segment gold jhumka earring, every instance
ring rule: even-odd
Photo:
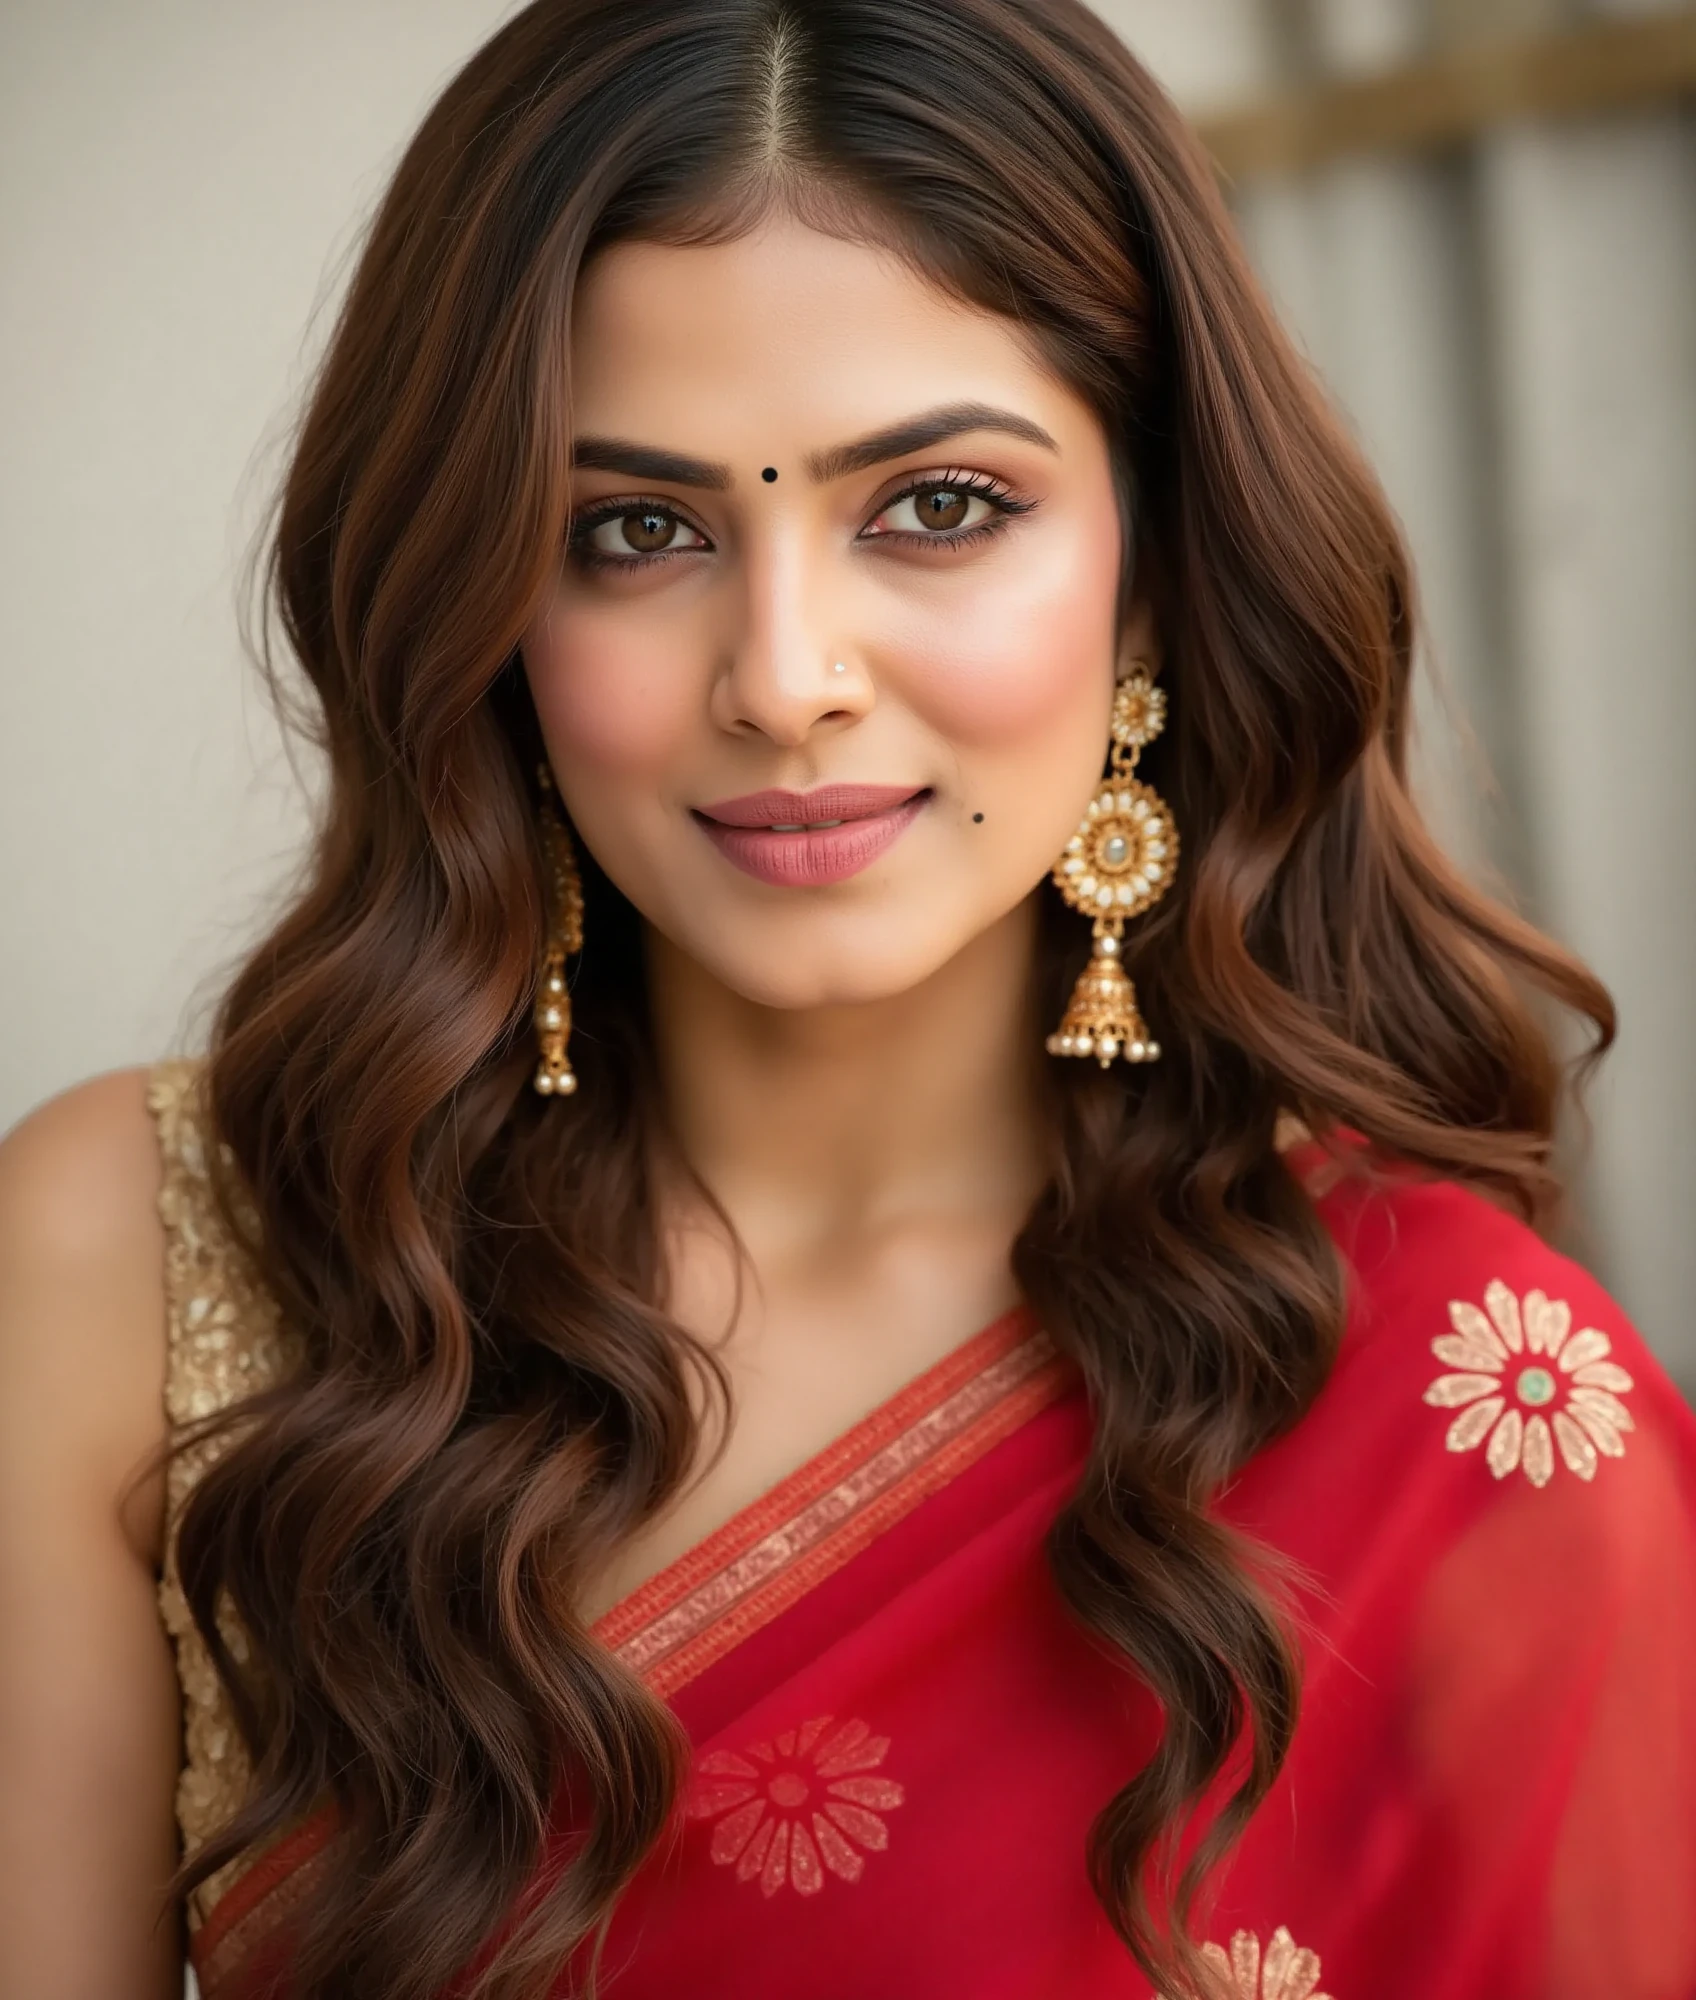
[[[1091,959],[1078,980],[1058,1030],[1046,1040],[1049,1054],[1095,1058],[1104,1069],[1117,1057],[1136,1064],[1156,1060],[1161,1052],[1140,1016],[1134,988],[1120,961],[1124,924],[1153,905],[1168,891],[1175,874],[1180,844],[1171,812],[1157,791],[1132,776],[1143,748],[1159,734],[1165,722],[1165,696],[1139,661],[1119,684],[1114,697],[1108,770],[1079,827],[1052,870],[1052,879],[1069,905],[1093,918],[1094,944]]]
[[[558,812],[550,770],[545,763],[537,767],[542,796],[538,817],[544,861],[544,890],[547,912],[545,937],[533,1018],[541,1056],[532,1083],[541,1096],[566,1095],[576,1091],[577,1081],[566,1054],[571,1024],[570,1004],[565,975],[566,959],[582,947],[582,891],[570,838]]]

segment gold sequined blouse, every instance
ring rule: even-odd
[[[167,1319],[166,1414],[174,1434],[282,1379],[298,1361],[299,1350],[271,1297],[216,1207],[207,1171],[208,1123],[201,1096],[202,1064],[173,1059],[156,1065],[149,1075],[148,1102],[156,1124],[163,1163],[159,1207],[164,1228]],[[251,1779],[250,1763],[230,1706],[182,1592],[176,1558],[176,1529],[184,1505],[199,1479],[229,1445],[228,1435],[193,1444],[172,1459],[167,1474],[167,1536],[159,1599],[165,1625],[174,1643],[183,1711],[183,1757],[175,1805],[185,1856],[191,1856],[244,1802]],[[189,1898],[188,1922],[195,1929],[246,1865],[240,1857],[213,1875]],[[233,1615],[220,1616],[220,1629],[237,1660],[248,1659],[248,1641]]]

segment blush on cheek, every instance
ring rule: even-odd
[[[1076,726],[1079,710],[1104,721],[1113,659],[1118,550],[1074,547],[1068,558],[986,578],[985,588],[949,605],[946,620],[915,622],[896,644],[914,676],[907,697],[941,735],[964,747],[994,748]]]
[[[557,617],[523,649],[532,697],[544,736],[559,763],[630,774],[664,769],[688,735],[698,705],[687,663],[666,658],[662,650],[598,621],[579,622]]]
[[[1006,631],[986,631],[977,645],[970,630],[950,633],[948,646],[930,648],[923,669],[923,688],[912,690],[914,704],[941,735],[962,747],[993,748],[1048,734],[1060,718],[1072,714],[1082,702],[1104,709],[1111,658],[1096,623],[1062,616],[1032,633],[1024,644],[1010,645]]]

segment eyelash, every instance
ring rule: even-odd
[[[992,517],[969,528],[933,533],[905,530],[888,530],[870,539],[907,545],[940,546],[953,549],[972,545],[1003,532],[1009,520],[1032,510],[1036,502],[1019,497],[1005,483],[990,476],[962,470],[915,479],[888,497],[876,511],[875,519],[904,501],[944,490],[986,500],[996,511]],[[672,503],[651,497],[638,496],[604,503],[574,521],[567,545],[569,556],[586,572],[634,571],[700,551],[671,550],[610,556],[589,547],[589,537],[602,525],[648,508],[695,527]]]

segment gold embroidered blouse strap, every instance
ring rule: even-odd
[[[167,1361],[164,1404],[173,1436],[283,1378],[298,1359],[298,1344],[282,1324],[277,1305],[217,1208],[208,1174],[209,1123],[203,1100],[203,1064],[171,1059],[150,1070],[148,1096],[163,1158],[159,1206],[166,1246]],[[244,1801],[251,1778],[249,1759],[226,1694],[182,1592],[176,1556],[176,1527],[194,1486],[230,1443],[225,1434],[189,1444],[172,1458],[167,1473],[167,1529],[159,1598],[164,1623],[174,1642],[182,1702],[184,1751],[175,1804],[185,1855],[191,1856]],[[247,1864],[241,1856],[203,1883],[189,1899],[190,1929],[198,1925]],[[220,1616],[220,1629],[238,1661],[249,1658],[247,1639],[231,1613]]]

